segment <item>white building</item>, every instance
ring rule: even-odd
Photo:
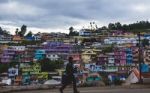
[[[88,36],[92,35],[92,31],[87,29],[81,29],[79,32],[79,36]]]
[[[121,37],[109,37],[105,39],[104,38],[104,43],[107,44],[115,44],[113,43],[118,44],[129,44],[127,43],[137,44],[137,38],[133,38]]]
[[[37,34],[33,36],[35,40],[36,41],[40,41],[42,36],[39,34]]]
[[[26,47],[24,46],[8,46],[11,48],[17,51],[25,51]]]
[[[51,60],[58,60],[60,58],[58,54],[53,54],[49,53],[51,54],[46,54],[46,58],[50,59]]]
[[[106,54],[108,55],[108,63],[110,64],[114,64],[115,63],[114,54],[115,53],[110,53]]]
[[[12,42],[12,36],[8,36],[0,35],[0,43],[8,43]]]

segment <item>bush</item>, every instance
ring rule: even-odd
[[[114,84],[117,85],[121,85],[123,82],[117,78],[114,80]]]
[[[10,64],[4,64],[0,63],[0,73],[3,73],[8,71],[9,65]]]

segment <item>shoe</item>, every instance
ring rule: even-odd
[[[59,89],[60,93],[63,93],[63,90],[61,88]]]

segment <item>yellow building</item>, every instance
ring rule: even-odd
[[[98,55],[98,54],[102,51],[98,49],[94,49],[86,48],[88,49],[83,49],[82,51],[81,58],[84,63],[87,63],[92,62],[92,58]]]
[[[38,80],[39,79],[46,79],[47,81],[48,77],[48,72],[41,72],[41,67],[39,63],[35,63],[32,65],[31,65],[27,64],[29,65],[21,64],[21,66],[20,66],[23,74],[29,72],[31,73],[29,74],[36,76]]]
[[[8,48],[8,45],[0,45],[0,55],[3,51],[3,50]]]
[[[23,37],[17,36],[19,35],[14,35],[12,39],[14,42],[19,42],[23,41]]]
[[[8,48],[8,45],[0,45],[0,50],[3,50]]]

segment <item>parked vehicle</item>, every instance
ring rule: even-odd
[[[61,83],[61,76],[53,76],[51,80],[47,80],[44,84],[49,85],[60,85]]]
[[[12,81],[11,83],[11,79],[8,78],[8,74],[7,73],[3,73],[1,74],[0,75],[0,86],[1,86],[11,85]]]

